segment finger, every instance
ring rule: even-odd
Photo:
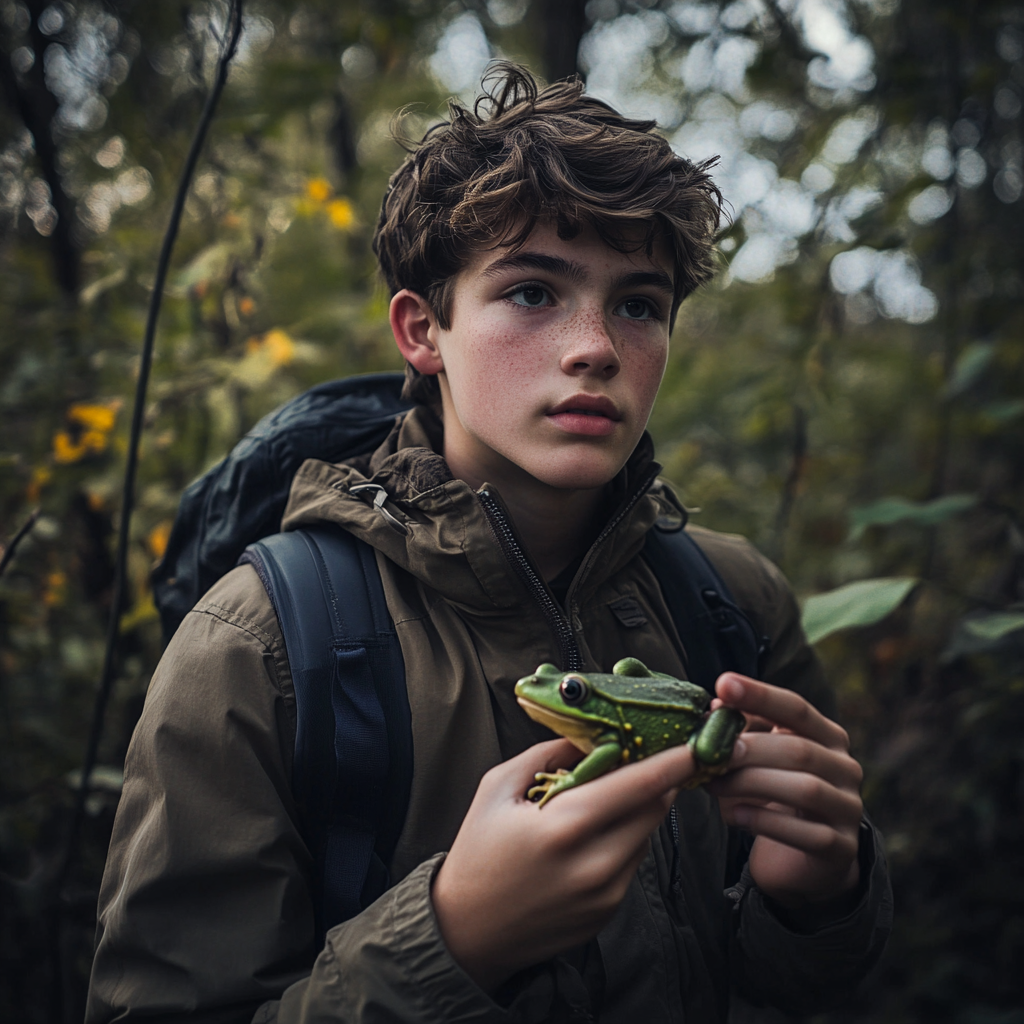
[[[838,860],[856,856],[857,840],[856,830],[848,834],[823,823],[807,820],[760,807],[738,806],[732,812],[730,824],[737,825],[759,836],[763,836],[817,857],[829,860]]]
[[[690,747],[684,745],[666,750],[643,760],[625,765],[579,787],[561,792],[544,810],[562,801],[562,813],[576,813],[580,815],[579,826],[594,831],[606,830],[621,820],[636,816],[639,807],[650,806],[652,814],[658,806],[663,816],[680,786],[694,774],[696,767]]]
[[[770,767],[802,772],[821,777],[834,786],[858,791],[863,778],[863,771],[859,763],[850,755],[788,732],[758,733],[745,733],[735,747],[730,764],[731,769],[750,767]]]
[[[821,821],[847,824],[859,822],[862,812],[862,804],[858,795],[835,787],[821,778],[808,773],[757,767],[741,769],[712,783],[711,790],[715,795],[742,801],[748,797],[756,801],[769,801],[784,804],[811,818]]]
[[[716,685],[716,692],[726,706],[767,719],[776,725],[813,740],[827,747],[845,751],[849,749],[849,737],[845,730],[816,710],[809,702],[794,692],[729,672],[719,676]]]

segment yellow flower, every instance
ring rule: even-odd
[[[120,403],[113,402],[105,404],[98,404],[76,403],[69,408],[67,415],[69,420],[80,425],[90,431],[109,432],[113,429]]]
[[[80,460],[89,451],[83,443],[75,443],[67,431],[59,431],[53,437],[53,458],[59,464],[69,464]]]
[[[166,550],[171,530],[171,522],[166,520],[157,524],[150,532],[147,538],[147,544],[154,558],[158,560],[162,558]]]
[[[327,213],[333,225],[340,230],[346,230],[352,226],[355,220],[354,211],[351,202],[345,198],[339,198],[331,201],[327,206]]]
[[[80,443],[86,450],[95,453],[101,452],[107,447],[108,437],[107,433],[99,430],[87,430],[82,435]]]
[[[323,203],[329,198],[333,191],[332,187],[328,181],[321,177],[308,180],[306,187],[306,193],[307,197],[317,203]]]
[[[274,366],[288,365],[295,358],[295,343],[287,333],[280,329],[273,329],[262,336],[251,336],[246,343],[246,350],[247,356],[254,356],[262,354]]]
[[[270,357],[272,363],[276,366],[286,365],[294,359],[295,353],[295,346],[293,341],[287,333],[279,329],[275,329],[268,332],[264,337],[264,346]]]

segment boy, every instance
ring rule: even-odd
[[[296,475],[283,527],[338,523],[375,548],[388,605],[401,642],[413,725],[414,773],[408,814],[390,869],[394,887],[314,949],[309,854],[299,834],[289,780],[295,740],[294,699],[287,657],[270,601],[250,566],[239,567],[214,586],[178,630],[153,680],[131,750],[104,883],[88,1019],[236,1021],[714,1021],[727,1017],[730,988],[788,1010],[812,1010],[847,993],[879,956],[892,911],[884,863],[859,799],[860,768],[849,755],[846,734],[811,704],[826,699],[819,667],[800,631],[796,606],[778,573],[740,539],[693,530],[744,611],[772,641],[762,683],[727,673],[717,681],[718,697],[758,724],[739,740],[729,774],[705,789],[680,790],[694,770],[688,748],[668,751],[561,794],[542,810],[523,799],[534,773],[572,765],[579,752],[527,718],[513,699],[514,680],[544,661],[604,671],[625,654],[684,679],[687,661],[655,577],[638,552],[657,518],[684,518],[674,494],[658,481],[645,426],[666,364],[670,328],[681,300],[710,275],[721,198],[703,169],[677,157],[647,122],[629,121],[565,82],[541,91],[523,69],[502,66],[488,104],[472,113],[453,104],[451,123],[432,130],[391,179],[374,242],[391,291],[391,324],[418,403],[373,455],[336,465],[310,460]],[[723,894],[738,827],[757,836],[742,877]],[[389,496],[383,511],[350,490],[370,480]],[[679,826],[677,873],[666,816],[675,802]],[[613,610],[625,596],[636,613],[621,621]]]

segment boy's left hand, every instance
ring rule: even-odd
[[[717,703],[740,710],[763,726],[766,731],[747,730],[736,743],[728,774],[712,782],[707,789],[719,799],[725,822],[751,831],[756,838],[748,861],[757,888],[786,908],[793,910],[838,898],[859,884],[858,837],[863,810],[859,789],[863,774],[859,763],[850,755],[848,734],[796,693],[733,673],[725,673],[716,680]]]

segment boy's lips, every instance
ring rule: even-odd
[[[611,400],[603,396],[581,394],[572,397],[558,404],[547,413],[547,417],[568,433],[589,436],[606,436],[614,431],[616,423],[622,420],[622,415]]]

